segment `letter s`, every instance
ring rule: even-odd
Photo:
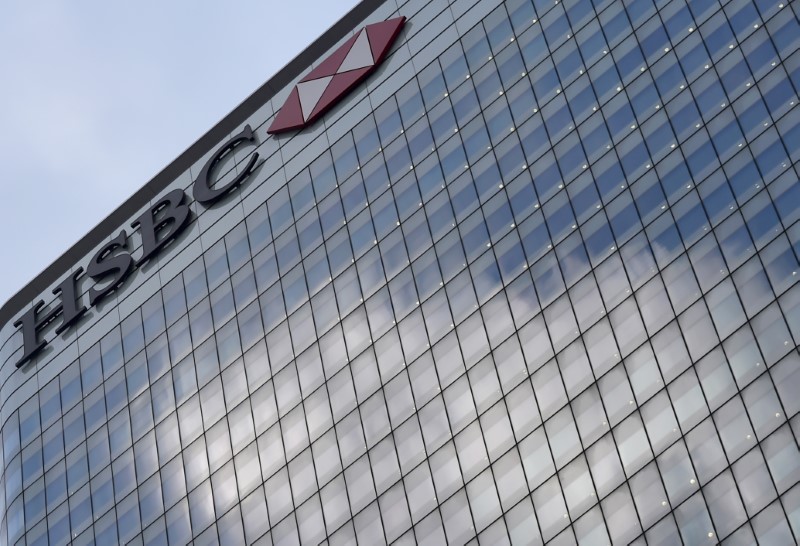
[[[123,229],[118,236],[97,252],[90,262],[87,269],[88,276],[98,283],[110,277],[112,281],[101,290],[94,286],[89,289],[89,297],[90,307],[94,305],[120,286],[131,272],[134,266],[134,260],[129,253],[112,254],[118,249],[127,249],[127,234]]]

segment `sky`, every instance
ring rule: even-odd
[[[0,22],[0,306],[30,281],[345,14],[358,0],[304,0],[300,2],[180,0],[139,0],[135,2],[111,2],[107,0],[8,2]]]

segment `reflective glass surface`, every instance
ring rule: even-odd
[[[3,538],[8,544],[163,544],[422,543],[691,544],[736,543],[789,544],[800,540],[800,284],[800,187],[797,168],[800,157],[800,7],[785,0],[465,0],[399,3],[397,13],[411,18],[398,49],[451,40],[369,111],[363,111],[345,134],[176,275],[160,277],[160,289],[16,409],[2,426]]]

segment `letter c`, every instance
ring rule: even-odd
[[[207,162],[194,182],[193,194],[196,201],[207,207],[211,205],[228,192],[242,183],[252,172],[259,157],[259,153],[254,153],[242,172],[231,181],[219,188],[214,188],[214,181],[211,175],[216,165],[228,152],[232,152],[236,146],[243,142],[256,140],[250,125],[246,125],[242,132],[235,136],[218,150]]]

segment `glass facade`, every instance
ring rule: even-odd
[[[385,67],[317,125],[290,137],[265,137],[280,99],[253,114],[264,161],[255,179],[219,208],[197,214],[192,233],[92,319],[27,371],[10,371],[23,349],[11,324],[3,326],[2,539],[5,544],[326,544],[378,543],[791,544],[800,540],[800,284],[800,182],[800,22],[800,4],[786,0],[387,0],[367,22],[404,14],[410,20]],[[236,152],[229,169],[245,164],[252,149]],[[189,186],[195,166],[175,187]]]

